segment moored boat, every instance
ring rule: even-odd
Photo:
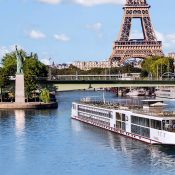
[[[146,95],[146,91],[143,89],[136,89],[132,90],[125,95],[129,96],[145,96]]]
[[[160,87],[162,88],[156,89],[156,92],[155,90],[156,97],[170,99],[175,99],[175,87],[168,87],[164,88],[166,87]]]
[[[116,133],[144,142],[151,144],[170,145],[175,145],[175,112],[172,112],[164,110],[164,106],[167,105],[162,102],[164,101],[154,100],[146,100],[142,101],[142,105],[121,105],[117,103],[105,102],[92,100],[85,98],[79,102],[73,102],[72,107],[72,118],[88,124],[96,126]]]

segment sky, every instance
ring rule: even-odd
[[[123,11],[122,7],[126,0],[0,0],[0,59],[6,53],[12,51],[15,45],[17,45],[27,51],[28,53],[33,52],[38,53],[39,57],[43,62],[48,64],[51,57],[50,62],[61,63],[70,63],[74,61],[96,61],[108,59],[112,52],[112,46],[114,41],[117,40],[121,25],[123,16]],[[150,10],[152,22],[158,39],[163,41],[164,52],[166,53],[175,51],[175,0],[148,0],[148,2],[152,7]],[[141,37],[141,28],[138,20],[133,22],[132,32],[131,36],[136,37]]]

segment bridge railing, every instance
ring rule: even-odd
[[[117,74],[116,75],[112,74],[114,75],[63,75],[51,76],[50,78],[46,77],[38,77],[38,80],[43,81],[75,81],[117,81],[115,80],[124,81],[141,81],[145,82],[158,81],[175,81],[175,79],[171,77],[167,77],[163,78],[161,77],[157,79],[158,78],[141,78],[138,74],[134,74],[129,76],[126,74],[121,75]]]
[[[134,80],[139,79],[139,75],[141,74],[137,75],[139,74],[132,74],[131,76],[127,76],[127,74],[113,74],[109,75],[60,75],[54,76],[53,75],[52,80],[75,80],[73,81],[78,80]]]

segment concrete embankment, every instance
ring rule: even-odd
[[[54,109],[58,107],[58,103],[56,102],[47,103],[37,102],[32,102],[30,103],[0,103],[0,109]]]

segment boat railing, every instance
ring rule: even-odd
[[[107,100],[95,99],[87,98],[83,98],[79,100],[81,101],[79,102],[88,103],[101,104],[115,105],[120,103],[119,102],[115,100]]]
[[[84,98],[79,101],[84,104],[88,104],[92,105],[96,107],[106,108],[111,109],[118,109],[120,105],[118,102],[119,101],[110,101],[106,100],[104,101],[96,99],[84,99]]]
[[[92,99],[84,98],[79,101],[84,104],[89,104],[95,106],[93,107],[98,107],[112,109],[118,109],[130,111],[134,113],[137,113],[145,115],[160,117],[175,117],[175,111],[165,111],[161,108],[156,107],[152,107],[148,109],[143,109],[143,105],[139,104],[138,105],[122,103],[118,101],[114,100],[115,101],[103,101],[99,99]]]
[[[173,111],[158,111],[160,110],[154,111],[152,111],[140,109],[135,110],[137,109],[132,109],[131,108],[132,112],[136,113],[140,113],[141,114],[153,116],[160,117],[175,117],[175,112]]]

